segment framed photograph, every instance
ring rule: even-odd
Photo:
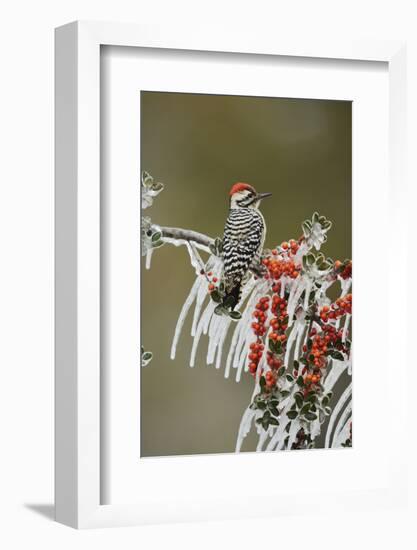
[[[404,254],[405,45],[397,41],[297,41],[254,34],[249,39],[197,30],[186,37],[164,30],[132,25],[75,22],[56,29],[56,520],[77,528],[285,514],[290,509],[305,513],[337,506],[344,511],[403,504],[406,488],[404,447],[405,443],[406,301],[399,299],[398,279],[405,280],[404,266],[384,261],[392,249]],[[391,398],[395,364],[395,403]]]

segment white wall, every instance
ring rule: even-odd
[[[219,548],[231,544],[251,548],[258,547],[262,539],[272,537],[276,545],[289,544],[294,549],[305,545],[305,539],[300,534],[300,526],[305,529],[312,548],[351,548],[365,538],[381,549],[394,547],[411,548],[414,537],[408,511],[349,518],[334,517],[326,537],[322,535],[322,519],[313,516],[309,519],[292,517],[256,522],[121,529],[103,532],[76,532],[47,520],[39,511],[49,513],[53,495],[53,87],[53,27],[77,19],[86,19],[168,23],[178,27],[178,32],[186,32],[187,26],[213,23],[213,31],[219,23],[243,29],[241,33],[251,33],[254,27],[265,26],[265,33],[308,32],[402,38],[409,38],[409,98],[417,98],[417,52],[416,21],[412,1],[305,1],[289,2],[259,0],[255,2],[212,0],[201,5],[198,1],[82,0],[10,0],[1,6],[0,35],[1,44],[0,127],[1,144],[0,181],[2,193],[0,204],[0,239],[1,244],[0,297],[0,420],[0,546],[5,549],[22,547],[71,548],[76,544],[85,549],[93,544],[108,548],[118,545],[122,548],[157,547],[163,544],[185,548]],[[416,105],[410,100],[409,117],[410,182],[417,182],[413,156],[416,149]],[[413,394],[415,382],[410,379],[410,398]],[[411,360],[410,365],[417,369],[416,360]],[[28,507],[37,505],[38,514]],[[415,277],[410,268],[410,281]]]

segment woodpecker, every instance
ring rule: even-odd
[[[249,279],[252,271],[258,267],[261,258],[266,232],[265,221],[259,209],[261,200],[271,195],[271,193],[259,193],[250,185],[246,183],[235,183],[232,187],[230,193],[230,208],[224,231],[223,242],[223,254],[224,269],[223,278],[225,293],[223,300],[223,305],[233,310],[240,300],[242,288]]]

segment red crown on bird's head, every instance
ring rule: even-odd
[[[231,196],[236,193],[241,191],[248,190],[254,193],[256,193],[254,187],[246,183],[244,183],[238,182],[233,185],[230,191],[230,196]]]

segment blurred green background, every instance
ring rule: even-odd
[[[165,189],[156,199],[153,206],[144,212],[154,223],[192,229],[213,236],[221,236],[228,211],[228,195],[231,185],[236,181],[248,182],[261,192],[272,192],[273,196],[262,204],[262,209],[267,225],[266,247],[271,248],[288,238],[298,238],[301,233],[301,222],[316,210],[334,222],[323,252],[335,259],[351,258],[351,102],[341,101],[141,92],[141,167],[166,185]],[[224,378],[224,370],[206,366],[207,338],[202,338],[195,368],[188,367],[191,349],[190,320],[185,324],[175,361],[170,360],[170,349],[178,315],[195,277],[186,249],[166,245],[154,252],[151,271],[142,270],[141,342],[145,349],[153,351],[154,359],[141,373],[141,456],[233,452],[241,415],[249,402],[253,388],[253,378],[245,373],[240,383]],[[242,450],[255,450],[256,438],[252,432]]]

